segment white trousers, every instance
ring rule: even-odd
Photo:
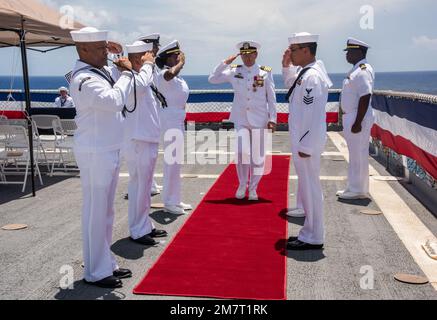
[[[82,232],[83,244],[84,276],[85,280],[95,282],[112,275],[114,270],[119,269],[115,259],[110,249],[112,241],[112,233],[114,217],[114,200],[116,188],[119,176],[119,150],[106,152],[97,153],[85,152],[75,152],[75,157],[79,166],[83,200],[82,211]]]
[[[265,157],[265,143],[264,128],[257,128],[247,125],[235,124],[236,136],[236,153],[237,157],[236,162],[236,168],[240,186],[248,186],[249,191],[256,191],[259,183],[264,173]]]
[[[154,226],[149,216],[151,203],[151,191],[153,179],[153,174],[158,154],[158,143],[151,143],[132,139],[127,147],[126,157],[129,174],[128,195],[129,193],[128,215],[130,235],[133,239],[137,239],[149,233],[153,230]]]
[[[320,169],[321,153],[314,153],[310,158],[301,158],[298,154],[293,152],[293,159],[298,179],[298,202],[302,200],[302,206],[305,211],[306,215],[304,226],[299,232],[298,239],[304,242],[312,244],[323,244],[324,240],[324,225],[323,202],[323,194],[319,174],[320,176]]]
[[[365,194],[369,193],[369,142],[371,129],[373,125],[373,118],[365,118],[362,123],[362,131],[355,134],[351,132],[351,128],[356,118],[356,114],[352,113],[343,115],[343,132],[345,140],[346,140],[349,152],[349,156],[348,177],[347,190],[357,193]]]
[[[185,111],[178,109],[167,109],[162,110],[160,115],[161,123],[161,130],[163,141],[164,154],[163,177],[163,185],[162,198],[165,206],[173,206],[181,204],[181,169],[184,158],[184,127]]]

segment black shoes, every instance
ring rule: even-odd
[[[158,242],[154,240],[151,236],[147,235],[144,235],[144,236],[137,239],[134,239],[130,237],[130,240],[137,243],[144,245],[154,245],[158,244]]]
[[[296,238],[297,239],[287,242],[287,247],[286,245],[287,250],[319,250],[323,248],[323,244],[311,244],[301,241]],[[294,237],[289,237],[292,238]]]
[[[104,288],[118,288],[122,287],[122,282],[118,277],[114,276],[111,276],[107,277],[98,281],[92,282],[86,281],[84,278],[83,281],[88,284],[93,285]]]
[[[155,245],[159,243],[152,238],[155,238],[164,237],[168,235],[166,231],[165,230],[153,229],[150,233],[143,236],[137,239],[130,238],[130,240],[143,245]]]
[[[132,272],[128,269],[119,268],[113,272],[113,276],[114,276],[120,279],[124,278],[128,278],[132,276]]]
[[[158,237],[164,237],[168,235],[166,231],[165,230],[153,229],[151,233],[147,234],[149,236],[153,238]]]

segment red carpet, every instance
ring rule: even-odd
[[[285,240],[287,236],[287,222],[284,212],[288,204],[288,194],[289,156],[273,156],[272,173],[263,177],[258,188],[259,202],[251,202],[234,198],[238,183],[235,165],[229,165],[204,197],[202,201],[157,261],[142,280],[134,289],[135,294],[250,299],[277,300],[286,298],[286,258],[284,252]]]

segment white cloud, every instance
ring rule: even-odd
[[[421,35],[423,36],[414,37],[413,39],[413,43],[417,46],[422,47],[429,50],[436,50],[437,52],[437,38],[431,38],[425,35]]]

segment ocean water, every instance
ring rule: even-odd
[[[437,71],[420,71],[418,72],[388,72],[376,73],[375,89],[382,90],[407,91],[424,93],[437,95]],[[56,89],[62,86],[69,86],[63,76],[32,76],[30,79],[30,85],[31,89]],[[214,85],[209,83],[207,75],[182,75],[192,90],[231,89],[229,84]],[[0,89],[7,89],[11,88],[11,82],[13,89],[23,89],[23,81],[22,77],[18,77],[0,76]],[[340,89],[344,78],[346,74],[329,74],[334,84],[333,88]],[[274,79],[276,88],[280,89],[284,88],[281,75],[274,75]]]

